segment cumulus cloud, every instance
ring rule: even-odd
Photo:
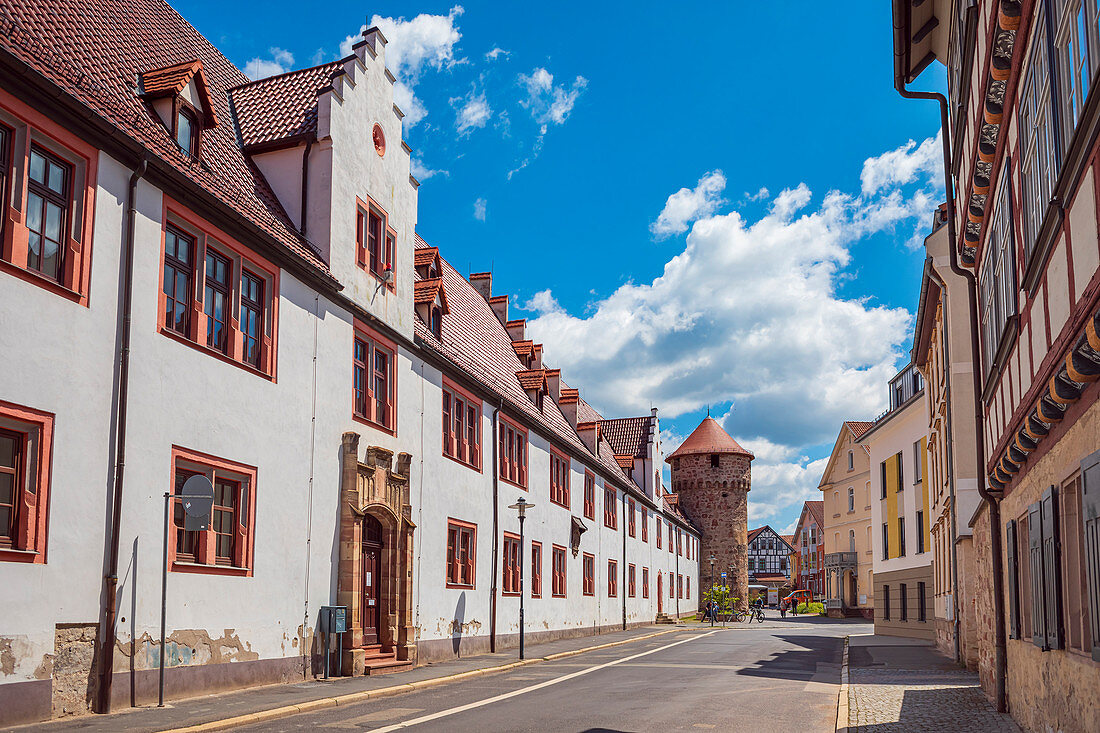
[[[941,132],[934,137],[926,139],[919,146],[913,139],[893,150],[868,159],[864,162],[860,180],[863,195],[872,195],[887,187],[909,184],[921,176],[928,176],[932,182],[943,180],[943,168]]]
[[[661,238],[685,232],[689,223],[712,214],[723,203],[722,194],[726,185],[726,179],[721,170],[715,170],[704,175],[694,189],[682,188],[668,197],[664,207],[657,219],[650,226],[650,230],[656,237]]]
[[[427,166],[419,158],[413,158],[411,162],[411,173],[418,181],[423,182],[436,175],[450,176],[449,171],[445,170],[432,169]]]
[[[465,98],[453,98],[449,101],[456,110],[456,130],[460,136],[468,135],[471,130],[484,127],[492,115],[492,109],[488,103],[484,92],[476,94],[472,90]]]
[[[455,56],[456,46],[461,38],[456,20],[465,12],[462,6],[456,5],[445,15],[420,14],[411,19],[374,15],[369,24],[378,28],[387,39],[385,54],[386,66],[399,79],[395,86],[395,102],[405,115],[403,122],[406,127],[412,127],[427,115],[427,108],[415,94],[414,89],[422,72],[427,69],[445,70],[463,61]],[[359,41],[366,26],[362,26],[359,34],[347,36],[341,44],[340,49],[343,56],[350,54],[353,45]]]
[[[475,219],[485,222],[486,218],[486,207],[487,203],[485,198],[481,197],[474,202],[474,209],[473,214]]]
[[[270,58],[254,57],[247,62],[243,70],[246,76],[253,80],[256,80],[288,72],[293,68],[294,58],[289,51],[277,47],[273,47],[269,49]]]
[[[565,311],[553,296],[551,290],[547,289],[536,293],[525,303],[520,307],[524,310],[535,312],[540,314],[555,313],[561,313]]]
[[[753,466],[752,521],[784,516],[804,499],[815,498],[825,457],[843,419],[870,419],[885,407],[885,385],[903,358],[913,316],[906,310],[838,296],[838,281],[849,274],[852,246],[867,237],[915,224],[926,229],[935,191],[927,185],[930,161],[913,165],[913,174],[876,187],[873,194],[830,191],[818,197],[804,184],[792,185],[776,195],[767,211],[752,221],[737,211],[719,211],[722,187],[714,183],[679,192],[683,213],[665,215],[661,231],[684,231],[694,219],[684,247],[651,282],[626,283],[608,296],[590,303],[581,317],[562,309],[536,309],[539,315],[527,322],[530,335],[545,344],[545,363],[562,368],[572,384],[582,385],[585,399],[609,415],[644,414],[652,403],[659,406],[664,420],[697,411],[707,404],[732,404],[721,421],[732,436],[759,455]],[[921,191],[898,188],[905,181],[921,181]],[[543,302],[551,302],[552,292],[540,293]],[[918,212],[914,200],[930,206]],[[920,146],[912,146],[909,154],[919,156]],[[666,453],[677,446],[666,441]]]
[[[560,125],[564,123],[573,109],[580,95],[586,87],[588,82],[583,76],[577,76],[569,87],[561,84],[555,85],[553,75],[543,67],[536,67],[530,75],[520,73],[518,77],[519,84],[527,90],[527,97],[521,100],[521,105],[530,111],[533,118],[541,125],[543,135],[548,124]]]

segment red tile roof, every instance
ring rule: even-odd
[[[531,340],[512,341],[513,349],[518,356],[523,357],[528,357],[533,356],[534,351],[533,344]]]
[[[439,251],[437,247],[423,247],[414,250],[414,266],[417,267],[427,266],[433,263],[439,255]]]
[[[560,393],[559,404],[568,404],[579,403],[579,389],[561,388]]]
[[[792,533],[791,535],[781,535],[784,540],[793,548],[795,544],[795,537]]]
[[[96,115],[199,186],[316,270],[328,275],[328,267],[314,247],[298,233],[260,172],[248,161],[238,144],[226,91],[250,80],[165,2],[151,0],[0,0],[0,46]],[[200,160],[188,158],[134,88],[139,74],[201,60],[213,112],[223,122],[202,135]]]
[[[437,339],[418,318],[414,322],[416,335],[425,348],[431,348],[474,379],[505,398],[504,415],[521,413],[543,427],[547,435],[576,450],[588,452],[587,447],[553,401],[547,398],[541,411],[531,402],[516,373],[527,371],[513,349],[512,340],[491,307],[475,288],[441,257],[441,278],[450,304],[450,314],[442,321],[441,338]],[[613,449],[605,439],[601,439],[593,462],[604,474],[623,484],[633,484],[616,462]],[[577,401],[580,420],[603,418],[581,401]],[[584,418],[584,409],[591,410],[594,418]],[[416,237],[417,246],[427,247],[423,240]]]
[[[542,369],[536,370],[521,370],[516,372],[516,377],[521,387],[525,390],[537,390],[542,388],[545,383],[545,375]]]
[[[449,312],[449,305],[445,288],[443,287],[441,278],[433,278],[429,279],[419,280],[414,283],[414,302],[418,304],[429,303],[434,303],[438,294],[445,315]]]
[[[743,455],[753,458],[753,454],[742,447],[712,418],[708,416],[700,424],[688,437],[665,461],[669,461],[676,457],[687,455],[719,453],[729,453]]]
[[[768,525],[749,530],[747,537],[747,542],[751,543],[753,539],[763,531],[767,526]]]
[[[234,88],[229,91],[237,116],[242,144],[246,149],[257,147],[277,147],[281,143],[295,144],[317,131],[318,93],[331,84],[333,78],[344,73],[342,63],[338,61],[258,80]]]
[[[626,455],[642,458],[646,457],[646,449],[648,441],[651,421],[651,417],[630,417],[626,418],[602,420],[601,425],[601,431],[606,437],[617,454]]]
[[[218,121],[210,98],[208,85],[202,69],[202,61],[196,59],[159,69],[148,71],[140,75],[141,89],[146,98],[156,98],[179,95],[193,78],[204,114],[203,127],[207,129],[217,126]]]
[[[634,465],[634,456],[629,454],[615,454],[615,459],[619,466],[625,469],[633,469]]]
[[[805,501],[805,509],[808,510],[816,522],[819,528],[824,528],[823,513],[823,500],[819,500],[815,501]]]
[[[875,422],[869,421],[846,421],[845,423],[852,431],[857,441],[865,434],[872,428]]]

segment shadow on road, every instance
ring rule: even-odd
[[[740,675],[786,679],[809,679],[818,673],[818,664],[832,664],[837,666],[837,676],[838,680],[844,638],[813,635],[789,635],[777,634],[776,638],[799,648],[784,650],[750,664],[735,673]]]

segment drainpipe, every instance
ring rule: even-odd
[[[312,146],[315,141],[315,135],[310,135],[306,140],[302,161],[301,194],[300,233],[305,238],[307,231],[307,217],[309,170],[309,158]]]
[[[950,501],[950,545],[952,573],[952,610],[953,632],[953,651],[956,664],[963,664],[960,643],[960,625],[958,613],[958,595],[959,591],[957,557],[957,513],[955,483],[956,479],[953,460],[953,417],[951,407],[950,347],[949,342],[948,320],[945,313],[943,323],[945,392],[947,417],[946,424],[946,463],[949,473],[948,485]],[[929,274],[938,285],[943,293],[947,293],[946,284],[932,265],[929,269]]]
[[[623,491],[623,517],[624,521],[622,525],[622,577],[624,581],[621,586],[622,590],[621,594],[622,604],[622,630],[627,630],[627,591],[629,590],[626,583],[627,579],[627,530],[629,519],[626,512],[628,511],[627,492]]]
[[[975,454],[979,494],[988,506],[990,517],[990,546],[992,565],[993,598],[995,625],[994,673],[996,692],[996,707],[998,712],[1006,712],[1006,638],[1004,622],[1003,573],[999,500],[986,488],[985,477],[984,438],[981,398],[981,380],[977,365],[979,351],[976,300],[976,280],[973,273],[958,264],[958,260],[949,134],[948,102],[944,94],[932,92],[917,92],[906,89],[905,76],[898,63],[898,49],[904,46],[909,20],[910,5],[903,0],[894,0],[894,18],[898,17],[899,10],[905,13],[906,22],[902,27],[894,26],[895,72],[894,87],[903,98],[933,100],[939,103],[940,108],[946,201],[948,208],[948,224],[950,263],[952,272],[966,279],[970,327],[971,353],[975,356],[972,365],[975,417]]]
[[[499,414],[503,407],[503,396],[499,396],[499,404],[493,409],[493,472],[492,477],[493,497],[492,564],[490,592],[490,653],[496,653],[497,601],[497,564],[499,548],[498,528],[499,480]]]
[[[116,453],[111,526],[108,538],[109,556],[108,569],[104,577],[105,612],[100,630],[100,643],[97,662],[99,677],[96,712],[109,713],[113,678],[113,655],[116,639],[115,631],[121,513],[123,496],[127,419],[128,388],[134,259],[135,201],[137,184],[147,170],[148,160],[143,158],[129,179],[126,202],[126,221],[122,246],[125,264],[123,288],[123,295],[117,394]]]

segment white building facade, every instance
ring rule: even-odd
[[[323,668],[317,615],[322,605],[346,605],[349,628],[342,641],[343,670],[352,673],[510,647],[518,642],[519,570],[522,562],[528,641],[641,625],[698,607],[698,532],[663,497],[656,469],[662,458],[657,415],[606,421],[547,365],[487,276],[463,278],[416,235],[417,197],[381,33],[371,28],[344,60],[252,83],[172,10],[151,0],[134,0],[126,13],[35,1],[0,3],[0,459],[0,628],[0,726],[96,710],[156,697],[165,498],[193,474],[205,474],[216,490],[211,526],[185,532],[178,499],[171,500],[168,540],[166,672],[168,697],[309,677]],[[514,502],[531,501],[520,549]],[[108,33],[96,25],[104,15],[117,18]],[[66,14],[65,32],[45,18]]]

